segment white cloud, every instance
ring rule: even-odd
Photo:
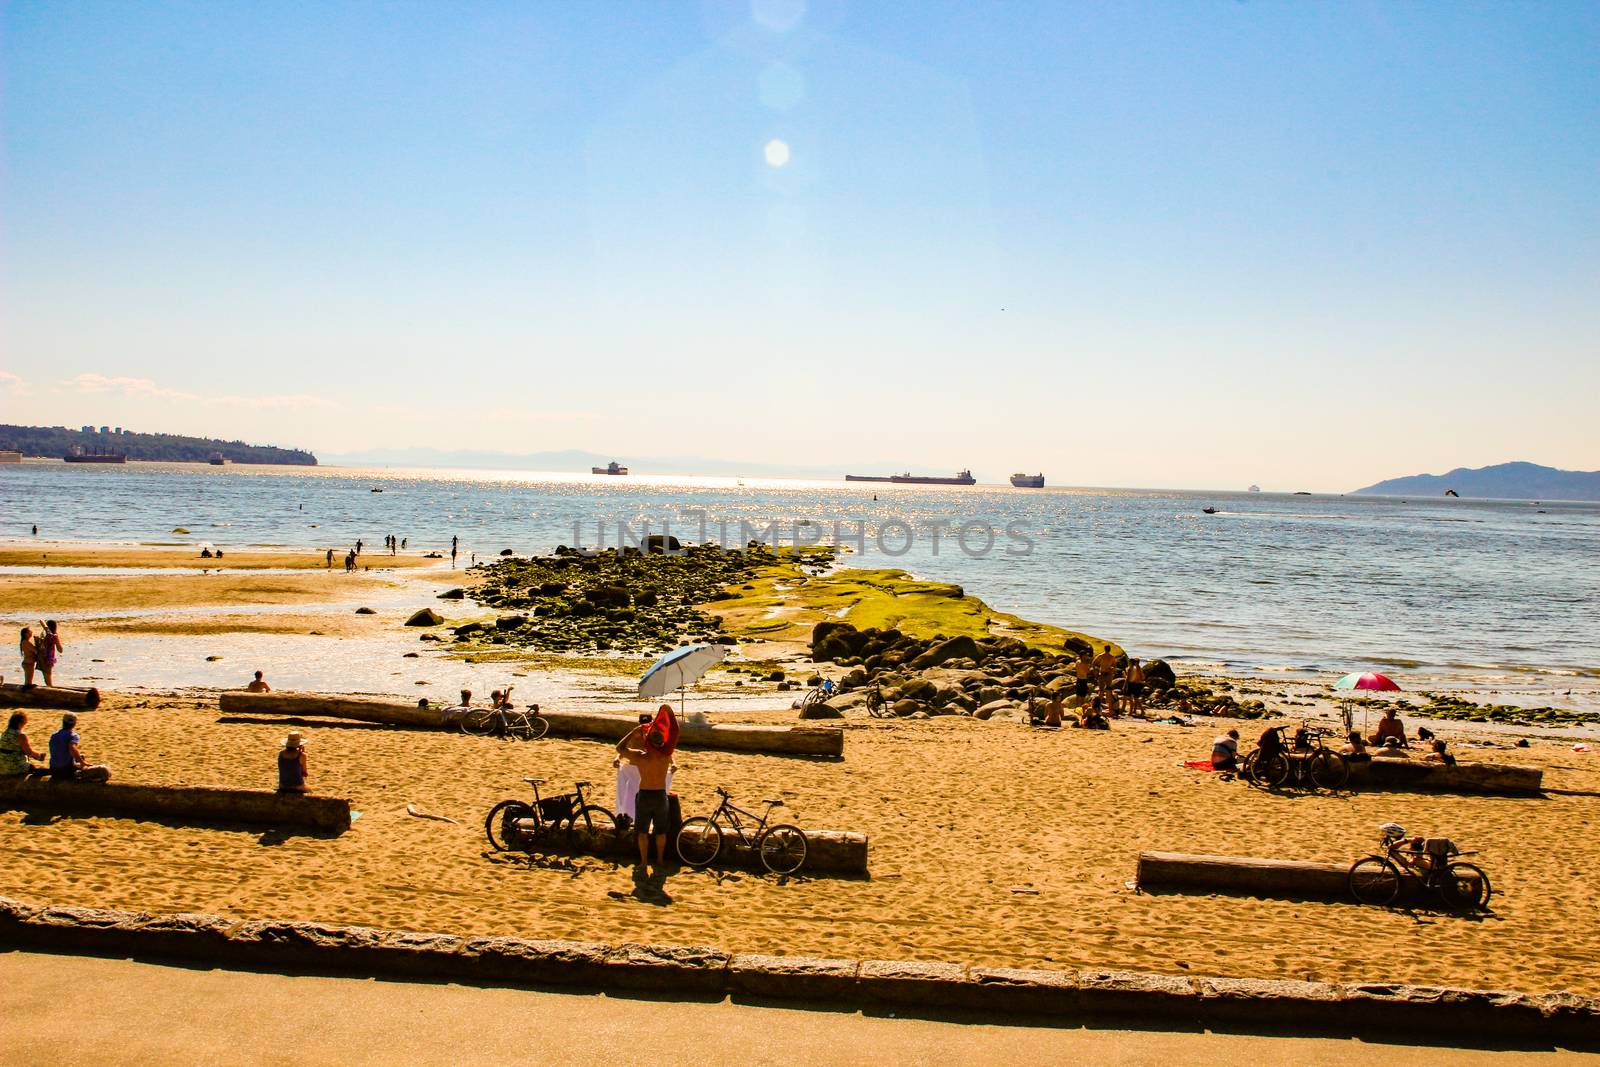
[[[163,387],[148,379],[127,377],[110,377],[94,373],[82,373],[61,383],[61,387],[69,391],[86,394],[120,393],[131,398],[157,399],[215,407],[251,409],[269,408],[277,409],[316,408],[329,409],[339,407],[337,403],[327,398],[303,394],[283,395],[266,394],[249,396],[231,395],[209,396]]]
[[[16,397],[25,397],[31,395],[31,389],[23,379],[16,375],[4,370],[0,370],[0,391]]]

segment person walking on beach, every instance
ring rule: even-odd
[[[673,757],[678,737],[678,725],[670,706],[663,704],[649,725],[640,724],[617,744],[618,755],[626,758],[639,772],[639,788],[635,798],[635,829],[640,868],[648,866],[650,840],[654,838],[656,864],[659,868],[665,861],[668,812],[668,781],[673,768]]]
[[[59,635],[56,621],[51,620],[44,623],[42,632],[35,638],[35,660],[36,668],[42,676],[46,688],[53,685],[53,669],[63,648]]]
[[[301,733],[297,730],[291,730],[284,740],[282,748],[277,756],[278,780],[277,791],[281,793],[307,793],[308,763]]]
[[[452,535],[451,544],[451,561],[452,569],[455,569],[458,551],[458,538]]]
[[[333,549],[330,548],[326,550],[326,568],[331,569],[334,554]]]
[[[360,538],[355,542],[354,549],[354,553],[357,557],[361,554],[364,543]]]
[[[356,564],[356,555],[353,550],[348,552],[345,558],[345,568],[346,573],[353,572]]]
[[[404,550],[407,544],[408,538],[402,537],[400,544],[401,549]]]
[[[23,627],[20,631],[19,649],[24,677],[24,688],[32,688],[36,665],[37,648],[31,627]]]
[[[79,747],[80,737],[76,731],[77,715],[70,713],[63,715],[61,728],[50,736],[48,744],[50,776],[57,779],[73,779],[89,782],[105,782],[110,778],[110,768],[105,765],[88,765],[82,755]]]

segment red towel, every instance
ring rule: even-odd
[[[662,704],[654,719],[646,730],[644,740],[649,747],[670,756],[675,750],[679,737],[679,725],[669,704]]]
[[[1184,765],[1186,768],[1209,772],[1216,770],[1210,760],[1197,760],[1195,761],[1185,761]]]

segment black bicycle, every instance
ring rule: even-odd
[[[1268,789],[1278,789],[1291,784],[1299,788],[1309,784],[1318,789],[1337,790],[1347,783],[1350,773],[1348,761],[1340,754],[1327,746],[1323,739],[1330,732],[1306,723],[1296,729],[1292,744],[1287,737],[1288,726],[1273,727],[1270,732],[1277,735],[1277,744],[1263,748],[1258,748],[1246,756],[1240,767],[1240,775],[1252,785]]]
[[[488,709],[468,709],[457,718],[456,724],[462,733],[477,736],[498,736],[509,739],[522,740],[534,740],[544,737],[549,729],[549,721],[538,714],[539,704],[530,704],[524,713],[510,708]]]
[[[546,780],[541,778],[523,778],[534,790],[533,803],[513,799],[503,800],[492,808],[485,821],[485,831],[491,845],[496,851],[531,851],[538,846],[561,843],[570,849],[587,843],[615,841],[618,837],[616,817],[608,809],[587,802],[583,792],[593,784],[585,781],[576,782],[573,793],[544,798],[540,798],[539,787]]]
[[[831,699],[840,692],[831,679],[824,679],[817,685],[810,688],[801,699],[799,706],[803,709],[826,702]]]
[[[683,863],[693,868],[705,868],[715,862],[722,850],[725,823],[745,847],[753,848],[767,870],[780,875],[793,873],[804,864],[807,854],[807,844],[803,831],[791,824],[767,825],[773,810],[785,803],[780,799],[766,799],[767,811],[760,817],[733,804],[727,791],[719,787],[715,790],[721,799],[719,806],[710,817],[694,817],[684,821],[676,838],[676,850]],[[748,835],[740,815],[756,821]]]
[[[1356,900],[1364,904],[1387,906],[1397,898],[1406,877],[1418,879],[1422,889],[1436,891],[1450,907],[1486,911],[1492,891],[1489,877],[1475,864],[1457,861],[1457,857],[1477,854],[1458,850],[1448,839],[1406,838],[1404,828],[1390,822],[1381,827],[1380,854],[1369,855],[1355,862],[1348,873],[1349,889]]]
[[[870,716],[877,718],[889,718],[894,717],[892,706],[883,695],[881,685],[877,683],[873,683],[866,693],[866,707]]]

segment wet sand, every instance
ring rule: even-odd
[[[1024,1026],[713,1003],[211,970],[89,958],[13,952],[0,954],[0,987],[8,988],[7,1018],[15,1024],[0,1030],[0,1065],[34,1065],[48,1047],[48,1058],[110,1065],[160,1063],[253,1064],[573,1064],[601,1059],[617,1064],[792,1064],[838,1065],[923,1063],[1138,1064],[1198,1062],[1389,1065],[1400,1059],[1417,1067],[1473,1067],[1512,1062],[1556,1066],[1600,1063],[1600,1055],[1550,1050],[1497,1051],[1317,1038],[1170,1031]],[[404,1033],[404,1054],[397,1055],[395,1037]]]

